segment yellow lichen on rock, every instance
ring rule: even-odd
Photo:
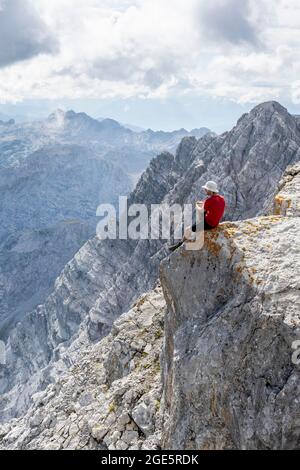
[[[281,195],[277,195],[274,200],[274,215],[280,215],[285,216],[287,211],[291,206],[292,202],[290,198],[285,198],[285,197]]]
[[[299,193],[300,195],[300,164],[294,166],[287,169],[282,181],[279,187],[279,191],[274,199],[272,211],[275,214],[287,217],[296,216],[300,215]]]

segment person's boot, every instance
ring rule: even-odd
[[[180,242],[174,245],[172,245],[168,247],[169,251],[173,252],[177,250],[184,242],[182,239]]]

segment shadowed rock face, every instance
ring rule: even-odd
[[[161,439],[160,432],[160,410],[161,388],[159,360],[163,337],[163,324],[166,305],[159,285],[153,291],[142,296],[129,312],[123,315],[114,323],[111,333],[101,341],[86,348],[81,348],[77,362],[54,384],[49,385],[47,389],[35,395],[33,405],[28,411],[26,416],[8,424],[0,429],[0,448],[13,449],[39,449],[56,450],[63,449],[126,450],[158,448]]]
[[[300,160],[300,131],[296,119],[287,112],[282,106],[275,102],[271,102],[260,105],[242,117],[231,131],[213,139],[208,136],[200,140],[199,144],[194,148],[189,169],[182,180],[178,182],[169,196],[171,200],[194,202],[198,199],[203,184],[210,179],[217,181],[227,201],[227,210],[225,218],[231,220],[244,219],[265,213],[276,191],[278,183],[287,166]]]
[[[161,268],[161,281],[169,312],[165,319],[165,343],[163,357],[164,418],[162,446],[169,449],[300,449],[300,437],[298,397],[300,384],[300,367],[292,362],[293,342],[300,339],[300,263],[299,258],[300,234],[300,222],[298,208],[294,210],[291,203],[289,217],[274,216],[264,217],[233,223],[224,223],[217,230],[205,234],[205,246],[200,252],[189,252],[183,248],[163,262]],[[280,194],[285,191],[299,196],[297,165],[287,171]]]
[[[31,311],[34,306],[42,303],[53,290],[53,281],[60,273],[62,264],[66,264],[74,255],[80,246],[82,246],[89,237],[93,229],[90,225],[82,222],[69,220],[43,230],[30,230],[17,232],[9,236],[0,246],[0,336],[2,340],[6,340],[13,325],[22,319],[25,311]]]
[[[0,389],[3,395],[0,404],[3,420],[24,412],[31,402],[31,394],[43,389],[60,375],[77,356],[76,344],[88,345],[90,341],[97,341],[108,333],[113,323],[142,293],[152,289],[157,280],[160,262],[166,257],[167,253],[164,241],[101,241],[97,237],[87,242],[84,246],[68,264],[56,281],[54,290],[45,302],[27,316],[13,331],[7,343],[7,364],[0,372]],[[265,211],[270,205],[284,170],[288,164],[299,159],[299,149],[300,137],[297,122],[283,107],[276,103],[265,103],[241,118],[236,127],[230,132],[219,137],[208,135],[198,141],[194,137],[184,138],[175,156],[165,153],[154,159],[140,180],[130,198],[130,202],[150,204],[163,202],[178,203],[194,202],[201,194],[201,187],[207,179],[217,179],[228,200],[226,219],[235,220],[240,217],[250,217]],[[226,289],[219,302],[225,302],[231,291]],[[217,244],[213,244],[214,249],[220,251]],[[218,305],[213,305],[211,316]],[[228,289],[235,287],[229,283]]]
[[[44,302],[53,289],[54,282],[65,265],[95,232],[97,220],[95,216],[99,202],[116,203],[119,194],[128,194],[131,189],[131,181],[125,172],[102,159],[95,156],[93,152],[83,147],[57,144],[52,146],[46,146],[28,156],[15,167],[2,165],[0,160],[0,189],[1,193],[0,208],[1,223],[0,231],[0,330],[2,339],[6,338],[14,324],[39,304]]]

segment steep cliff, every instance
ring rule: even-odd
[[[12,121],[0,124],[0,264],[0,338],[6,339],[12,327],[26,314],[44,302],[53,289],[54,282],[66,264],[84,244],[89,239],[95,234],[97,206],[101,203],[117,203],[119,195],[127,195],[133,189],[137,179],[158,152],[166,150],[174,150],[184,136],[193,135],[202,136],[209,131],[204,128],[190,133],[184,130],[173,132],[157,132],[147,131],[140,133],[132,132],[115,121],[107,119],[100,122],[83,113],[67,112],[59,110],[46,119],[38,122],[16,123]],[[18,255],[11,247],[18,245]],[[84,229],[77,228],[84,223]],[[78,224],[70,223],[75,220]]]
[[[123,315],[114,323],[111,333],[99,343],[81,350],[78,359],[56,383],[34,396],[33,404],[24,418],[15,420],[0,428],[0,448],[13,449],[107,449],[116,450],[158,448],[160,443],[160,402],[161,398],[160,355],[163,338],[163,324],[166,307],[160,286],[157,286],[153,291],[142,296],[129,312]]]
[[[299,207],[291,202],[287,217],[277,216],[262,217],[235,223],[224,223],[214,232],[206,234],[204,249],[198,252],[189,252],[183,248],[162,263],[161,280],[168,308],[165,324],[165,343],[163,364],[164,420],[163,447],[174,449],[300,449],[300,417],[298,399],[300,380],[300,367],[292,362],[293,342],[300,339],[300,259],[299,255],[300,237]],[[277,213],[278,201],[290,194],[290,200],[299,201],[299,167],[288,168],[279,195],[274,199]]]
[[[81,347],[88,347],[91,341],[96,341],[108,334],[113,323],[122,313],[127,311],[141,294],[152,289],[158,278],[159,263],[168,255],[164,240],[101,241],[96,237],[86,244],[67,265],[56,282],[54,290],[45,303],[32,312],[15,328],[7,342],[7,364],[0,369],[0,390],[2,394],[0,405],[2,421],[23,413],[30,406],[33,394],[46,388],[50,381],[54,381],[76,360]],[[164,153],[154,159],[140,180],[130,198],[130,203],[182,203],[195,202],[201,194],[201,187],[206,179],[215,178],[219,183],[228,200],[226,219],[231,220],[252,216],[268,210],[286,166],[299,160],[300,134],[297,120],[276,102],[262,104],[241,118],[233,130],[219,137],[209,134],[199,140],[193,137],[184,138],[175,155]]]
[[[17,165],[12,164],[1,147],[1,131],[0,134],[0,189],[1,193],[0,208],[1,223],[0,228],[0,277],[1,281],[0,306],[0,330],[5,338],[9,335],[10,327],[17,323],[23,316],[45,300],[52,291],[56,279],[66,264],[95,232],[97,206],[101,203],[117,203],[119,194],[128,194],[132,188],[131,180],[123,170],[104,160],[87,148],[74,145],[46,145],[19,161]],[[13,150],[14,143],[10,143],[11,151],[15,157]]]
[[[115,321],[109,335],[98,343],[89,346],[78,340],[73,345],[73,359],[68,368],[55,383],[33,396],[33,403],[25,416],[0,427],[0,448],[7,449],[173,449],[300,449],[300,438],[298,394],[300,382],[300,366],[292,362],[293,342],[300,339],[300,285],[299,238],[300,220],[296,205],[291,204],[289,215],[273,215],[223,224],[217,230],[205,233],[205,245],[200,252],[188,252],[184,247],[164,260],[161,266],[161,285],[140,298],[130,310]],[[288,168],[280,185],[279,194],[287,194],[299,199],[298,165]],[[274,198],[275,208],[278,195]]]
[[[91,225],[77,220],[68,220],[43,229],[26,230],[13,233],[0,243],[0,338],[6,341],[13,325],[23,317],[24,313],[31,311],[34,306],[42,303],[52,291],[54,281],[61,272],[61,268],[73,257],[76,252],[88,239],[92,231]]]

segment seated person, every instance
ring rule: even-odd
[[[217,184],[213,181],[208,181],[205,186],[202,187],[205,191],[208,196],[204,202],[197,202],[197,209],[204,209],[204,229],[205,231],[214,229],[218,226],[223,217],[226,205],[224,197],[220,195]],[[173,252],[185,242],[186,238],[184,237],[180,242],[175,245],[169,247],[169,250]],[[192,232],[197,232],[197,225],[195,224],[191,228]]]

